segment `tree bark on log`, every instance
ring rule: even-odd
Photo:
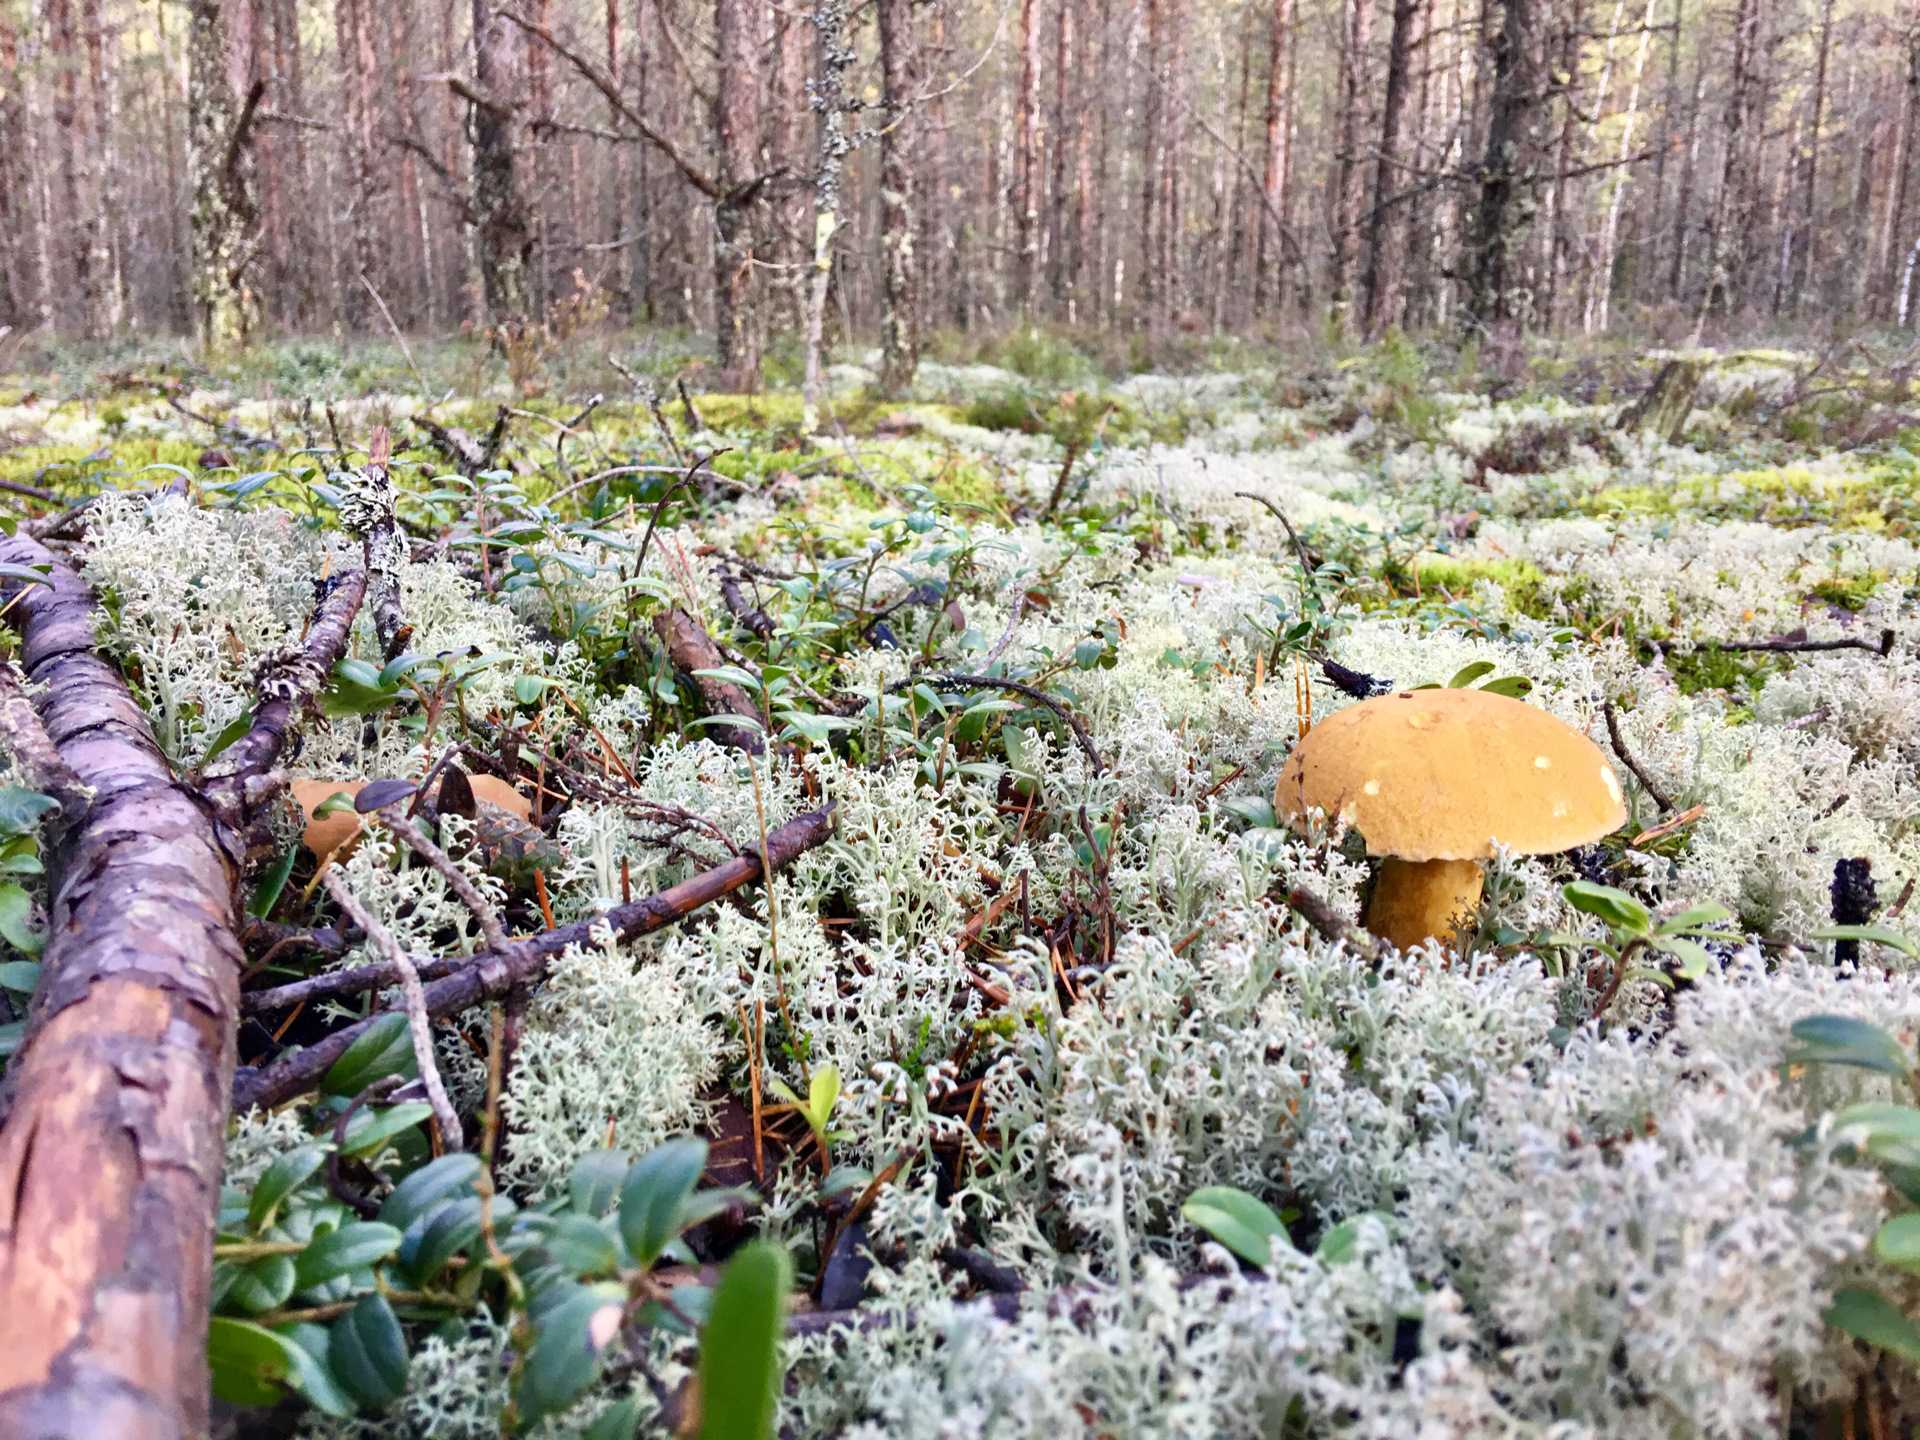
[[[213,1230],[233,1065],[240,948],[232,933],[234,872],[207,806],[172,773],[117,669],[94,653],[93,601],[79,575],[33,540],[17,536],[0,544],[0,560],[50,565],[51,586],[10,584],[26,667],[48,735],[94,799],[50,856],[52,925],[26,1038],[8,1070],[0,1142],[0,1436],[23,1437],[109,1436],[153,1440],[204,1433],[208,1422],[206,1346]]]
[[[705,727],[717,742],[753,754],[764,753],[766,740],[758,725],[762,718],[751,698],[740,686],[716,677],[694,673],[723,667],[725,661],[701,622],[677,606],[655,617],[655,628],[673,664],[691,674],[712,715],[733,715],[755,721],[754,727],[720,723]]]
[[[432,1019],[452,1015],[540,980],[551,958],[571,944],[588,943],[594,924],[603,920],[623,941],[647,934],[683,919],[714,900],[760,878],[767,867],[776,872],[799,855],[821,844],[833,834],[833,804],[789,820],[765,836],[766,867],[759,853],[743,854],[659,893],[513,945],[508,951],[483,953],[425,988],[426,1011]],[[334,1032],[322,1041],[258,1071],[244,1072],[234,1084],[233,1111],[280,1105],[311,1088],[371,1023],[370,1019]],[[358,971],[387,985],[400,977],[392,965],[378,965]]]

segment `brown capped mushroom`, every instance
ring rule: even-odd
[[[1275,800],[1297,828],[1312,809],[1344,821],[1361,834],[1371,855],[1384,857],[1365,917],[1366,928],[1402,949],[1454,934],[1477,906],[1484,878],[1479,862],[1492,856],[1496,842],[1522,854],[1554,853],[1593,842],[1625,823],[1626,811],[1618,778],[1597,745],[1544,711],[1506,696],[1464,688],[1404,691],[1354,704],[1318,724],[1298,743],[1282,771]]]
[[[314,818],[315,811],[335,794],[343,793],[350,798],[357,797],[367,782],[306,779],[292,781],[289,788],[293,798],[307,817],[308,823],[302,838],[303,845],[318,858],[322,858],[358,833],[365,819],[351,809],[339,810],[318,819]]]
[[[474,799],[509,812],[522,821],[530,823],[532,818],[532,807],[529,801],[505,780],[486,774],[474,774],[467,777]]]

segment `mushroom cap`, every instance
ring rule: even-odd
[[[367,781],[292,780],[289,788],[293,798],[309,820],[302,838],[304,846],[317,857],[323,857],[359,832],[364,824],[364,817],[350,810],[338,811],[315,820],[314,812],[335,794],[343,792],[350,797],[356,797]]]
[[[1627,814],[1618,778],[1597,745],[1550,714],[1515,699],[1474,688],[1408,690],[1354,704],[1313,727],[1294,749],[1281,773],[1275,800],[1296,827],[1312,808],[1343,819],[1364,836],[1369,853],[1416,861],[1490,858],[1496,841],[1521,854],[1553,853],[1595,841],[1623,824]]]

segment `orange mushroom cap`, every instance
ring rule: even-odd
[[[1277,803],[1297,827],[1313,809],[1344,820],[1364,836],[1369,854],[1413,861],[1489,859],[1497,842],[1520,854],[1553,853],[1595,841],[1622,825],[1627,817],[1621,787],[1609,762],[1593,742],[1543,710],[1503,695],[1464,688],[1404,691],[1354,704],[1314,726],[1289,755],[1277,788]]]

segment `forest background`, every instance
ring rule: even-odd
[[[717,381],[734,390],[795,378],[823,340],[882,341],[884,385],[904,384],[924,343],[1040,322],[1073,330],[1120,365],[1152,363],[1204,334],[1377,336],[1390,327],[1657,331],[1668,340],[1814,315],[1850,324],[1906,323],[1920,238],[1920,10],[1878,0],[990,0],[966,6],[906,0],[524,0],[520,7],[453,0],[4,0],[0,29],[0,324],[39,338],[192,334],[218,350],[263,334],[492,333],[497,344],[603,319],[718,335]]]

